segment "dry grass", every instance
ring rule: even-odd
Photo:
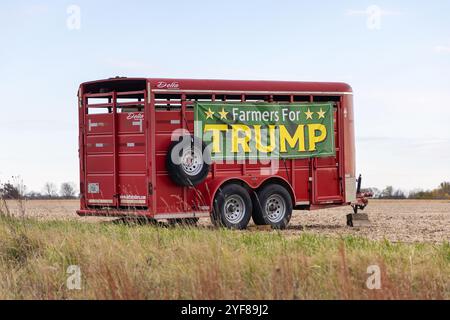
[[[3,216],[0,220],[0,299],[419,299],[450,299],[450,243],[432,244],[394,244],[387,241],[374,241],[352,236],[333,238],[303,232],[295,237],[278,232],[241,232],[203,228],[164,228],[152,226],[124,225],[109,223],[84,223],[77,221],[55,221],[11,218]],[[382,271],[382,287],[379,291],[366,289],[367,267],[374,264],[379,265]],[[79,265],[82,273],[82,290],[68,290],[66,286],[67,275],[66,270],[69,265]]]
[[[450,241],[450,201],[430,200],[370,200],[369,205],[364,211],[370,218],[373,226],[366,228],[347,228],[345,215],[351,212],[351,208],[347,206],[329,209],[325,209],[314,211],[294,211],[289,228],[283,233],[295,237],[305,232],[321,235],[332,236],[338,238],[349,235],[362,237],[374,240],[382,240],[387,239],[392,242],[431,242],[439,244],[443,241]],[[79,200],[33,200],[25,202],[23,210],[17,201],[8,200],[7,204],[12,215],[19,217],[24,215],[22,211],[26,210],[25,216],[42,220],[73,220],[96,223],[103,221],[110,221],[111,218],[88,217],[88,218],[78,217],[75,212],[79,207]],[[201,226],[211,226],[209,218],[201,219]]]

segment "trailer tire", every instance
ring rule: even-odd
[[[290,194],[283,186],[276,184],[269,184],[257,192],[257,195],[260,202],[259,205],[254,205],[253,216],[254,224],[269,225],[276,229],[285,229],[288,225],[292,215],[293,207],[292,200]]]
[[[195,186],[203,182],[209,174],[210,164],[209,158],[204,158],[205,152],[206,144],[195,137],[191,136],[182,136],[178,141],[174,141],[169,147],[166,162],[166,167],[169,175],[175,183],[181,186]]]
[[[252,219],[256,226],[257,225],[267,225],[261,214],[258,213],[261,211],[261,203],[258,195],[256,191],[254,191],[252,195],[252,202],[253,206]]]
[[[231,229],[236,229],[241,230],[246,228],[251,218],[252,212],[252,202],[248,191],[240,185],[236,184],[230,184],[218,190],[214,200],[214,209],[211,215],[212,222],[215,226],[219,226]]]

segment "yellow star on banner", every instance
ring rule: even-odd
[[[307,112],[305,112],[306,116],[306,119],[311,119],[312,121],[313,117],[312,117],[314,113],[310,111],[309,107]]]
[[[325,118],[325,114],[326,112],[321,109],[323,108],[320,108],[320,111],[316,112],[319,116],[319,119]]]
[[[222,119],[226,120],[227,118],[227,114],[230,112],[226,112],[223,107],[221,112],[217,112],[220,114],[221,119]]]
[[[213,119],[214,112],[209,108],[208,111],[205,112],[206,118],[207,119]]]

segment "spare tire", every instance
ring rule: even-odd
[[[195,186],[203,182],[209,173],[210,165],[209,157],[207,157],[205,162],[204,153],[205,155],[206,144],[195,137],[191,136],[182,136],[178,141],[174,141],[170,146],[168,151],[166,164],[169,175],[176,184],[183,186]]]

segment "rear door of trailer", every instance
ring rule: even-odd
[[[83,125],[84,153],[84,183],[87,205],[91,206],[112,207],[143,207],[148,206],[148,162],[146,149],[148,145],[146,112],[147,107],[146,100],[146,90],[131,92],[113,92],[97,94],[83,94],[83,104],[85,108]]]

